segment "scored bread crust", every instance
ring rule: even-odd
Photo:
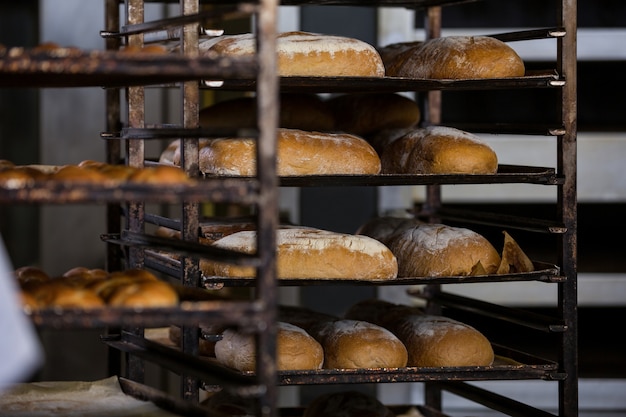
[[[476,135],[455,128],[442,126],[429,126],[429,127],[412,130],[387,144],[381,153],[381,172],[388,174],[496,174],[498,167],[498,160],[497,155],[493,149]]]
[[[381,167],[380,158],[372,146],[365,140],[355,135],[336,133],[328,133],[281,128],[277,132],[277,173],[281,176],[322,175],[372,175],[380,173]],[[250,139],[221,138],[201,142],[199,154],[200,169],[203,173],[213,175],[252,176],[256,174],[256,140]],[[174,162],[177,166],[180,162],[180,152],[174,155]]]
[[[322,346],[310,335],[300,327],[284,322],[277,322],[277,350],[276,365],[278,370],[296,370],[319,369],[323,366],[324,355]],[[222,339],[216,342],[214,349],[216,358],[222,364],[241,371],[256,371],[256,357],[255,340],[252,334],[237,333],[234,329],[226,329],[222,334]]]
[[[398,277],[455,276],[465,276],[481,274],[495,274],[500,264],[501,258],[494,246],[482,235],[469,229],[438,224],[423,224],[405,229],[391,236],[387,242],[389,247],[396,257],[398,262]]]
[[[289,228],[276,230],[277,256],[277,278],[312,279],[393,279],[397,277],[397,260],[390,250],[382,243],[366,236],[345,234],[310,228]],[[200,267],[205,276],[239,277],[250,278],[256,275],[253,267],[240,266],[218,262],[201,258]],[[241,231],[224,237],[212,244],[217,247],[248,253],[254,253],[256,245],[256,231]]]
[[[525,66],[523,61],[516,51],[504,42],[490,36],[450,36],[431,39],[393,56],[385,62],[387,76],[397,77],[441,79],[475,79],[521,77],[525,75]]]
[[[385,67],[377,50],[371,45],[363,41],[353,38],[299,31],[293,31],[277,34],[276,47],[278,72],[278,76],[305,76],[310,77],[321,76],[346,76],[385,77]],[[206,53],[212,51],[220,56],[241,57],[252,57],[256,52],[255,34],[250,33],[234,35],[225,35],[207,40],[199,45],[201,53]]]

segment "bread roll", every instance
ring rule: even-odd
[[[36,286],[30,287],[27,292],[33,296],[37,305],[43,308],[48,307],[71,308],[76,308],[87,309],[105,307],[105,301],[90,289],[86,288],[77,287],[68,283],[61,279],[51,279]]]
[[[50,175],[50,180],[65,182],[92,183],[101,184],[110,182],[110,179],[104,174],[95,170],[74,165],[64,165],[55,172]]]
[[[278,322],[276,364],[278,370],[297,370],[320,369],[323,364],[324,355],[322,347],[315,339],[299,327],[283,322]],[[254,335],[238,333],[233,329],[226,329],[222,334],[222,339],[215,344],[215,355],[217,360],[224,365],[242,371],[256,371],[256,353]]]
[[[396,257],[398,262],[398,277],[419,277],[462,276],[490,274],[496,273],[501,261],[499,253],[485,237],[469,229],[438,224],[424,224],[405,229],[391,236],[388,241],[389,247]]]
[[[354,38],[297,31],[278,33],[276,48],[277,56],[278,76],[303,76],[307,77],[342,76],[383,77],[385,73],[384,65],[380,56],[372,45]],[[255,34],[247,33],[236,35],[226,35],[210,39],[199,44],[201,53],[213,51],[220,56],[237,57],[252,57],[256,52]]]
[[[406,346],[408,353],[408,366],[425,367],[486,366],[492,365],[494,358],[493,349],[488,339],[480,332],[471,326],[444,316],[423,314],[416,309],[408,308],[397,308],[391,304],[388,317],[383,311],[378,313],[380,323],[394,333]],[[366,316],[372,318],[371,313],[361,314],[362,307],[357,303],[348,310],[346,317],[359,320]],[[370,306],[366,305],[366,312]]]
[[[352,93],[334,96],[326,101],[334,116],[336,129],[345,132],[365,137],[385,129],[407,128],[417,126],[421,117],[420,109],[415,101],[405,96],[395,93]]]
[[[140,169],[132,173],[128,177],[128,181],[149,184],[175,184],[186,183],[190,181],[190,179],[184,171],[179,166],[161,165],[159,166],[153,166]]]
[[[357,391],[343,391],[323,394],[315,398],[304,410],[303,417],[394,417],[393,412],[389,409],[375,397],[371,395]]]
[[[334,127],[334,118],[333,114],[324,101],[314,94],[282,93],[279,99],[279,127],[305,130],[310,131],[332,131]],[[257,97],[245,96],[218,102],[201,110],[199,114],[201,126],[207,128],[257,128]]]
[[[392,56],[385,64],[387,75],[393,77],[437,79],[473,79],[519,77],[525,76],[525,69],[524,62],[512,47],[495,38],[486,36],[450,36],[431,39]]]
[[[277,145],[277,174],[282,176],[321,175],[367,175],[380,173],[381,165],[379,156],[370,144],[360,137],[348,134],[326,133],[280,128],[278,132]],[[206,174],[216,175],[253,176],[256,172],[256,139],[243,139],[225,138],[205,141],[199,152],[200,170]],[[180,164],[180,157],[173,160],[176,165]]]
[[[161,307],[171,307],[178,304],[178,295],[174,288],[169,284],[164,281],[152,281],[140,282],[117,286],[108,296],[106,300],[108,305],[112,306],[127,307],[156,308]]]
[[[392,141],[385,146],[381,156],[382,172],[388,174],[496,174],[498,166],[498,160],[495,151],[486,143],[477,136],[455,128],[440,126],[430,126],[425,128],[416,129]]]
[[[397,278],[397,261],[389,249],[381,243],[367,236],[353,235],[308,228],[277,229],[276,241],[277,245],[277,274],[279,279],[284,278],[304,279],[309,278],[332,279],[379,279],[383,280]],[[255,277],[255,268],[233,265],[202,259],[199,266],[206,276],[242,277]],[[227,236],[215,242],[214,246],[246,253],[254,253],[256,246],[256,231],[242,231]]]

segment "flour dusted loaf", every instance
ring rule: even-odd
[[[371,314],[372,306],[367,301],[353,305],[346,313],[346,317],[359,320],[366,317],[371,320],[375,318],[385,327],[394,333],[406,346],[408,353],[408,366],[429,367],[489,366],[493,363],[494,353],[490,341],[479,331],[473,327],[461,322],[444,316],[424,314],[416,308],[408,308],[388,303],[389,317],[384,312],[385,304],[380,304],[376,306],[379,310],[376,315]]]
[[[402,342],[391,332],[387,329],[367,321],[344,319],[309,310],[301,307],[285,306],[279,306],[279,316],[281,320],[289,322],[304,329],[320,343],[324,350],[324,368],[331,369],[391,368],[405,367],[407,362],[407,351]]]
[[[387,241],[388,246],[398,260],[398,277],[410,277],[467,276],[474,275],[495,274],[500,266],[501,258],[494,246],[482,235],[467,228],[455,227],[442,224],[422,224],[399,231],[392,235]]]
[[[380,174],[381,162],[376,150],[365,140],[355,135],[338,133],[329,133],[280,128],[277,133],[277,173],[281,176],[334,175],[367,175]],[[200,140],[199,161],[201,172],[210,175],[233,176],[253,176],[256,172],[256,140],[247,138],[220,138]],[[173,145],[177,148],[172,152],[168,148],[165,152],[171,155],[173,164],[180,165],[180,145]]]
[[[310,335],[301,328],[285,322],[277,322],[277,361],[276,365],[278,370],[298,370],[319,369],[323,366],[324,355],[322,346]],[[226,366],[243,371],[256,371],[256,356],[255,341],[253,335],[240,333],[233,329],[226,329],[222,334],[222,339],[215,343],[215,355],[217,360]]]
[[[405,96],[395,93],[349,93],[335,96],[327,99],[326,103],[333,113],[337,130],[365,137],[387,129],[407,128],[417,126],[421,117],[421,113],[419,107],[415,101]]]
[[[304,410],[303,417],[394,417],[394,413],[375,397],[371,395],[358,391],[350,390],[323,394],[313,399]]]
[[[414,129],[390,142],[384,148],[380,157],[382,166],[381,171],[387,174],[496,174],[498,167],[498,158],[494,150],[478,136],[455,128],[442,126],[430,126],[425,128]]]
[[[394,77],[437,79],[474,79],[520,77],[525,75],[525,66],[523,61],[513,48],[498,39],[487,36],[450,36],[431,39],[421,43],[416,43],[414,47],[403,50],[399,48],[399,53],[389,55],[385,64],[387,75]]]
[[[398,232],[405,229],[423,224],[423,222],[413,217],[380,216],[372,218],[358,228],[356,232],[357,235],[363,235],[371,237],[387,245],[389,237]]]
[[[283,76],[304,76],[308,77],[343,76],[383,77],[385,73],[385,68],[382,60],[376,49],[372,45],[357,39],[346,37],[313,33],[300,31],[278,33],[276,49],[278,64],[278,75]],[[225,35],[207,40],[199,45],[201,53],[212,51],[216,52],[219,56],[238,57],[252,57],[256,52],[255,34],[246,33],[235,35]]]
[[[334,116],[327,104],[317,94],[295,93],[282,93],[279,99],[279,127],[305,130],[310,131],[332,131],[334,127]],[[257,113],[257,98],[252,96],[244,96],[218,102],[200,110],[199,116],[201,128],[258,128]]]
[[[391,251],[382,243],[366,236],[339,233],[318,229],[293,227],[295,228],[278,229],[276,233],[277,253],[277,278],[367,279],[393,279],[397,277],[397,261]],[[239,266],[202,259],[199,264],[204,275],[211,276],[238,277],[255,277],[255,270],[251,267]],[[256,246],[256,231],[240,231],[218,240],[213,245],[220,248],[234,250],[246,253],[254,253]]]

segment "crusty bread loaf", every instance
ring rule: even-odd
[[[323,366],[324,355],[322,346],[310,335],[301,328],[285,322],[277,322],[277,339],[276,365],[278,370],[296,370],[319,369]],[[239,333],[233,329],[226,329],[222,334],[222,339],[215,343],[215,355],[217,360],[226,366],[243,371],[256,371],[256,353],[254,335]]]
[[[444,316],[424,314],[414,308],[398,308],[394,304],[389,305],[389,317],[384,311],[378,310],[376,317],[371,314],[371,306],[367,301],[363,304],[357,303],[346,312],[346,318],[361,319],[378,317],[379,324],[383,325],[395,334],[406,346],[408,353],[408,366],[425,367],[482,366],[488,366],[492,364],[494,359],[494,353],[490,342],[482,333],[473,327],[453,319]],[[378,305],[379,309],[384,309],[384,306]]]
[[[407,352],[405,346],[395,335],[385,328],[369,322],[358,320],[343,319],[301,307],[289,306],[280,306],[279,311],[280,320],[299,326],[316,339],[324,349],[324,368],[331,369],[389,368],[405,367],[407,362]]]
[[[381,77],[385,76],[385,69],[381,57],[372,45],[357,39],[346,37],[297,31],[278,33],[276,47],[278,72],[279,76],[304,76],[309,77],[322,76],[348,76]],[[201,54],[212,50],[221,56],[238,57],[252,57],[256,52],[255,34],[247,33],[236,35],[226,35],[210,39],[199,44]]]
[[[505,43],[495,38],[486,36],[450,36],[431,39],[397,54],[392,54],[390,59],[385,62],[385,66],[388,76],[396,77],[438,79],[473,79],[519,77],[524,76],[525,72],[524,62],[514,49]]]
[[[317,94],[295,93],[282,93],[279,99],[279,122],[278,127],[315,131],[332,131],[334,127],[334,115],[323,100]],[[218,102],[200,110],[200,125],[205,128],[257,128],[257,97],[245,96]]]
[[[332,111],[335,119],[335,125],[337,130],[365,137],[385,129],[407,128],[417,126],[421,117],[421,113],[419,107],[415,101],[405,96],[395,93],[350,93],[332,96],[326,102]]]
[[[476,135],[452,127],[436,126],[430,126],[425,128],[414,129],[385,145],[381,156],[382,172],[388,174],[496,174],[498,166],[498,159],[494,150],[486,143]]]
[[[391,236],[387,242],[389,247],[396,257],[398,262],[398,276],[402,277],[453,276],[462,276],[492,274],[496,273],[501,261],[499,253],[485,237],[467,228],[455,227],[442,224],[422,224],[417,226],[405,229]]]
[[[417,226],[424,223],[414,217],[379,216],[372,218],[358,228],[355,234],[368,236],[377,240],[387,245],[389,237],[398,232],[407,228]]]
[[[277,278],[361,279],[392,279],[397,277],[397,261],[389,249],[380,242],[367,236],[346,234],[310,228],[277,229],[276,241],[277,245]],[[255,277],[255,268],[222,263],[201,259],[200,264],[201,271],[208,276],[241,277]],[[234,250],[246,253],[254,253],[256,246],[256,231],[240,231],[218,240],[213,245],[220,248]]]
[[[358,391],[348,391],[332,392],[324,394],[318,396],[309,403],[304,410],[303,417],[393,417],[394,413],[375,397],[371,395]]]
[[[380,173],[381,165],[379,156],[367,141],[357,136],[348,134],[314,132],[295,129],[280,128],[278,132],[277,145],[277,173],[281,176],[360,174],[364,175]],[[204,174],[218,175],[251,176],[256,174],[256,141],[252,139],[240,139],[225,138],[205,141],[200,148],[200,169]],[[174,155],[174,163],[178,165],[181,161]]]

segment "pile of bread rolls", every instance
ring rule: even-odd
[[[160,307],[169,307],[177,305],[179,301],[178,293],[172,285],[159,279],[151,272],[141,269],[131,269],[122,271],[108,272],[101,269],[92,269],[81,267],[72,268],[60,276],[52,277],[38,267],[27,266],[15,269],[15,276],[21,290],[22,304],[32,310],[50,308],[72,308],[85,309],[100,308],[108,306],[115,307],[139,307],[143,308]]]
[[[142,184],[184,184],[192,181],[180,167],[168,165],[151,166],[142,168],[111,164],[90,160],[84,160],[77,164],[72,164],[57,166],[27,165],[17,165],[7,160],[1,160],[0,165],[0,186],[11,188],[17,188],[27,186],[41,181],[74,184],[89,184],[116,185],[123,182],[128,182]]]

